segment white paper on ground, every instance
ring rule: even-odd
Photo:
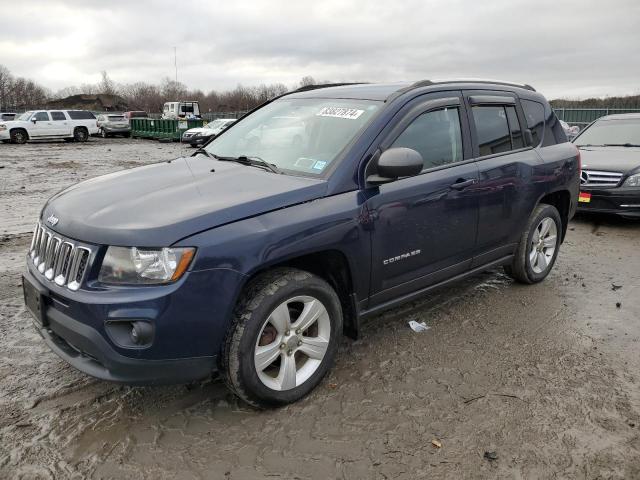
[[[413,331],[418,332],[422,332],[430,329],[430,327],[426,325],[424,321],[419,323],[413,320],[411,320],[410,322],[409,320],[409,325]]]

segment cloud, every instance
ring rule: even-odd
[[[174,75],[173,46],[178,48],[179,79],[191,87],[204,90],[232,88],[239,83],[247,85],[276,82],[292,85],[305,75],[337,81],[386,81],[449,77],[453,76],[503,78],[532,84],[549,97],[628,94],[639,93],[640,65],[631,58],[640,43],[640,3],[634,0],[600,1],[540,1],[404,0],[389,2],[358,0],[300,1],[262,0],[226,2],[204,1],[185,2],[140,0],[80,1],[24,1],[3,12],[3,27],[0,31],[1,60],[14,74],[29,77],[53,89],[97,81],[103,69],[117,82],[156,81]]]

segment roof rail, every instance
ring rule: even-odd
[[[485,79],[462,78],[460,79],[434,80],[424,80],[418,81],[409,86],[406,90],[432,85],[454,83],[472,83],[493,84],[511,86],[522,88],[532,91],[536,91],[530,84],[522,84],[515,82],[497,80]]]
[[[349,82],[345,83],[332,83],[313,85],[309,85],[303,86],[293,91],[287,92],[287,94],[294,93],[302,92],[319,89],[325,88],[342,86],[357,85],[363,84],[365,82]]]

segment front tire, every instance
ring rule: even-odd
[[[104,129],[100,129],[100,135],[101,137],[107,139],[109,135],[107,133]]]
[[[516,281],[527,284],[537,283],[545,279],[553,268],[559,251],[562,228],[562,222],[559,212],[553,205],[539,204],[531,215],[523,232],[513,260],[512,264],[505,268],[506,273],[513,277]]]
[[[11,143],[18,144],[24,144],[28,141],[29,137],[27,132],[25,130],[21,129],[16,129],[18,130],[12,130],[10,134]]]
[[[246,289],[236,307],[233,320],[228,332],[221,358],[221,371],[230,389],[244,401],[258,408],[274,407],[294,402],[305,396],[318,385],[333,363],[337,351],[342,329],[342,313],[338,296],[329,284],[322,279],[306,271],[288,268],[279,268],[258,276]]]

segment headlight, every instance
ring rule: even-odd
[[[623,187],[640,187],[640,174],[636,174],[627,178],[623,185]]]
[[[4,131],[8,129],[7,128],[6,125],[2,124],[0,124],[0,131]]]
[[[109,247],[102,263],[98,279],[101,283],[122,284],[159,284],[177,281],[186,271],[195,253],[195,248],[165,248],[159,249],[115,247]]]

